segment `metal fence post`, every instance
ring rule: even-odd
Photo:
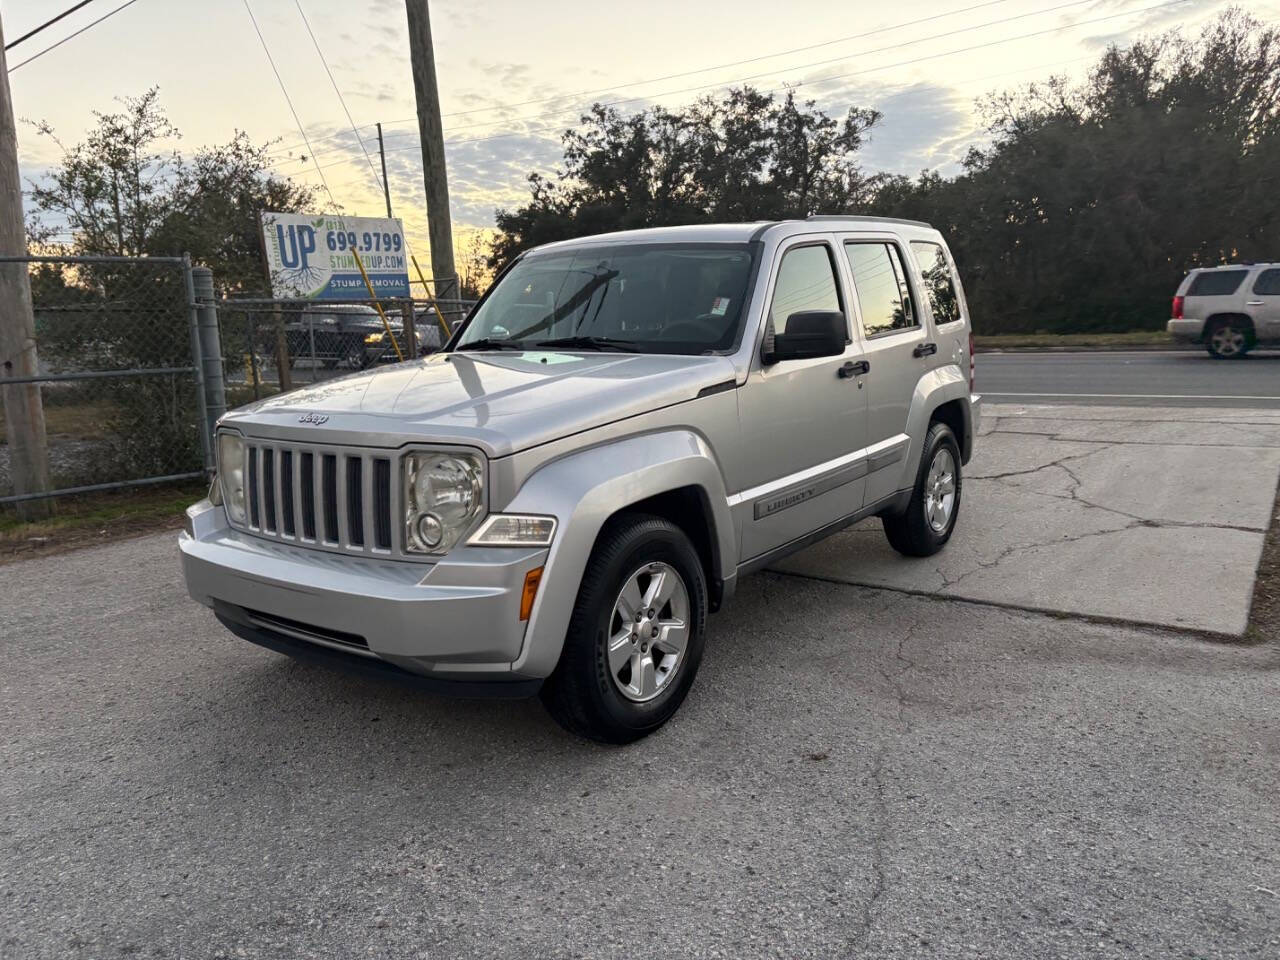
[[[401,304],[403,323],[402,330],[405,343],[404,351],[406,358],[417,359],[421,354],[417,337],[413,304],[411,300],[406,300]]]
[[[205,430],[212,451],[215,424],[227,410],[222,351],[212,272],[207,268],[197,267],[192,269],[192,278],[198,310],[198,337],[200,348],[199,360],[203,383]]]
[[[208,423],[200,337],[198,326],[198,315],[200,306],[197,302],[193,274],[194,270],[189,254],[184,254],[182,260],[184,278],[189,308],[189,318],[193,375],[198,402],[200,424],[199,424],[205,472],[211,472],[214,468],[215,459],[211,433],[208,428]]]

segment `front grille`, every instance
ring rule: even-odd
[[[262,536],[288,542],[351,553],[388,554],[393,550],[394,512],[398,496],[392,485],[391,457],[385,453],[249,439],[246,446],[248,487],[247,529]]]

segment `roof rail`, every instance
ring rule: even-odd
[[[806,217],[806,221],[843,221],[850,220],[892,223],[915,226],[932,229],[932,225],[926,222],[901,218],[857,215],[850,214],[848,215],[810,215]]]

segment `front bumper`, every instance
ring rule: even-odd
[[[339,662],[370,661],[420,676],[458,683],[513,683],[525,687],[541,678],[519,675],[511,669],[525,642],[526,623],[518,618],[525,575],[546,562],[547,549],[461,547],[434,564],[342,556],[254,537],[229,527],[223,509],[205,500],[187,510],[187,531],[178,537],[184,573],[191,597],[212,608],[235,633],[286,653],[298,649],[324,656],[336,654]]]
[[[1204,323],[1201,319],[1170,319],[1167,324],[1167,331],[1173,339],[1182,342],[1198,342],[1202,341]]]

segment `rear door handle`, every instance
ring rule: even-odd
[[[937,353],[937,343],[929,342],[924,342],[917,345],[914,349],[913,356],[919,358]]]
[[[868,373],[870,368],[869,362],[864,360],[846,362],[837,372],[840,378],[850,378]]]

